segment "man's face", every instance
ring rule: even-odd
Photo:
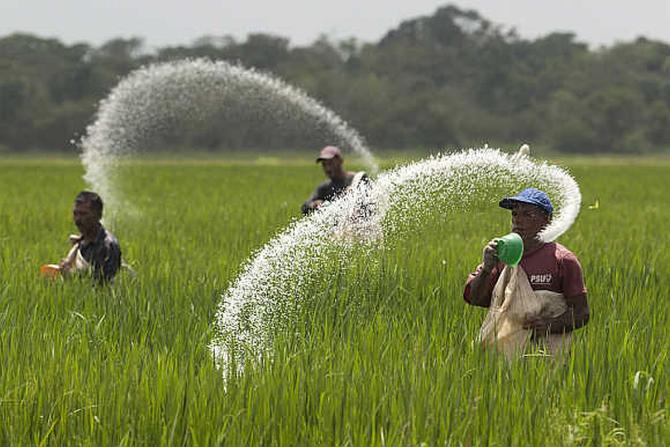
[[[512,231],[518,233],[525,242],[534,240],[539,232],[549,223],[550,219],[548,215],[541,209],[534,205],[522,203],[515,203],[512,208]]]
[[[340,173],[342,165],[342,159],[338,157],[332,157],[334,158],[322,160],[321,163],[325,174],[331,179],[335,177]]]
[[[99,219],[92,207],[90,202],[85,201],[83,202],[75,202],[73,209],[73,220],[80,232],[84,233],[93,228],[97,225]]]

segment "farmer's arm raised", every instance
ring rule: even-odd
[[[483,260],[482,264],[475,273],[471,275],[466,284],[464,294],[464,299],[470,304],[477,306],[486,307],[490,306],[493,289],[492,284],[491,277],[494,273],[494,269],[497,263],[496,249],[496,245],[494,241],[490,241],[483,249]]]

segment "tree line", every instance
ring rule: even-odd
[[[237,62],[275,75],[306,91],[344,118],[376,148],[450,148],[484,144],[517,144],[525,141],[558,151],[577,153],[640,153],[670,149],[670,44],[642,38],[592,50],[570,33],[554,33],[532,40],[521,38],[514,30],[490,22],[475,11],[445,5],[432,15],[405,21],[374,43],[361,43],[354,39],[334,41],[324,36],[307,46],[292,46],[285,37],[266,34],[250,34],[242,42],[228,36],[203,36],[189,45],[160,48],[149,53],[144,51],[141,38],[113,39],[97,47],[84,43],[66,45],[58,40],[17,33],[0,38],[0,151],[67,151],[95,118],[98,103],[130,71],[150,63],[198,57]],[[218,125],[181,134],[177,143],[206,150],[255,145],[237,134],[235,126]],[[255,148],[270,150],[283,147],[283,142],[263,138],[274,143]]]

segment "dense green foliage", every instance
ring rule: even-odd
[[[670,187],[670,165],[661,163],[580,162],[569,165],[583,189],[584,207],[576,223],[561,240],[581,257],[589,292],[593,320],[576,334],[573,354],[563,363],[532,357],[512,364],[480,350],[473,342],[485,313],[465,305],[460,295],[464,278],[479,260],[483,243],[509,229],[509,214],[493,206],[445,216],[429,216],[429,224],[377,253],[377,261],[358,257],[335,281],[316,287],[291,328],[277,334],[273,358],[225,384],[208,351],[215,309],[221,293],[239,272],[241,263],[298,215],[298,206],[322,175],[313,164],[289,164],[210,162],[134,162],[123,184],[142,213],[110,223],[138,277],[123,276],[114,287],[94,291],[86,280],[50,283],[36,275],[39,264],[56,260],[67,251],[71,201],[81,185],[81,168],[73,161],[8,160],[0,162],[0,425],[0,444],[73,445],[348,445],[664,445],[670,437],[668,367],[670,312],[665,304],[670,290],[666,195]]]
[[[373,147],[408,148],[425,147],[434,148],[529,141],[538,146],[569,152],[643,152],[670,148],[670,44],[643,39],[591,50],[570,33],[555,33],[533,40],[522,39],[512,31],[491,23],[475,12],[446,6],[430,16],[405,21],[378,42],[362,44],[353,40],[334,42],[324,37],[305,47],[291,46],[287,38],[254,33],[241,42],[229,37],[204,37],[187,46],[160,48],[149,54],[143,52],[141,39],[114,39],[97,48],[84,43],[68,46],[56,40],[18,33],[0,38],[0,150],[66,150],[92,119],[98,103],[123,76],[146,63],[192,57],[230,60],[274,74],[303,89],[340,114],[366,137]],[[174,145],[212,150],[223,147],[267,149],[292,147],[291,142],[252,133],[236,124],[216,122],[208,129],[199,128],[170,139]]]

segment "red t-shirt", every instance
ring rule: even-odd
[[[529,253],[524,253],[520,265],[526,273],[532,289],[537,290],[546,290],[561,293],[567,298],[587,293],[583,278],[581,266],[576,256],[569,250],[560,244],[553,242],[548,243]],[[491,293],[505,265],[500,261],[493,269],[489,277],[489,289]],[[475,271],[468,276],[464,292],[464,299],[470,304],[471,283],[484,266],[480,264]],[[491,295],[489,301],[483,305],[489,307]]]

